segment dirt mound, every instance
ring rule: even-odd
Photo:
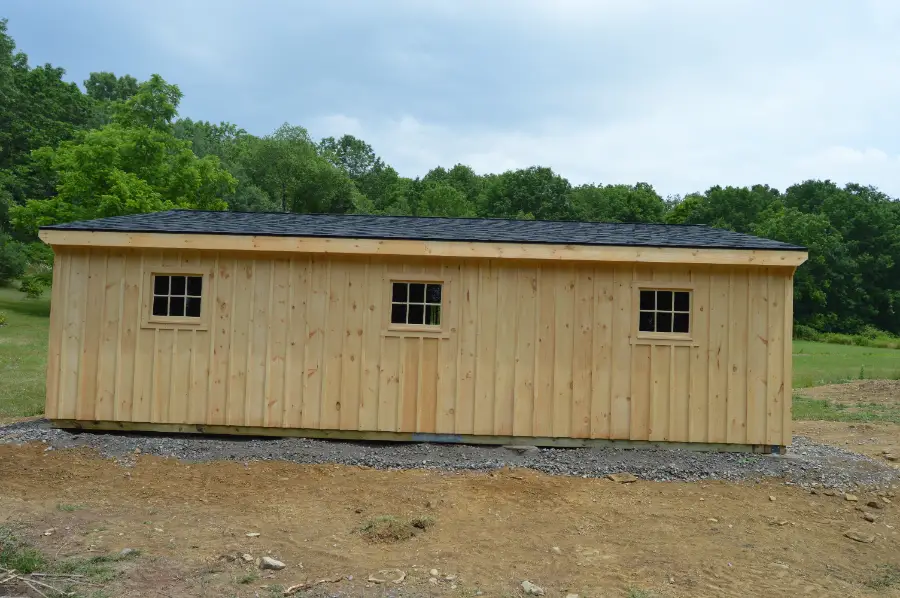
[[[834,384],[816,387],[797,389],[796,394],[815,399],[822,399],[842,403],[871,403],[900,405],[900,380],[861,380],[840,384]]]

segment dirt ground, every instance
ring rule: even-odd
[[[548,476],[521,469],[479,474],[371,470],[341,466],[308,466],[277,462],[187,464],[139,455],[133,467],[125,467],[84,450],[46,452],[39,446],[0,446],[0,525],[24,524],[24,534],[49,555],[107,554],[128,547],[142,551],[109,590],[112,596],[277,596],[263,586],[286,585],[340,575],[343,581],[324,584],[312,595],[421,596],[520,596],[519,585],[525,578],[545,588],[547,595],[696,597],[701,596],[900,596],[900,585],[876,592],[869,587],[886,565],[900,572],[900,497],[889,503],[872,492],[859,492],[859,503],[772,482],[756,484],[639,482],[621,485],[608,480]],[[435,526],[408,541],[371,545],[358,531],[372,516],[433,516]],[[255,578],[256,567],[218,558],[243,553],[274,556],[288,564],[285,570]],[[366,582],[369,575],[387,567],[407,571],[406,582],[391,588]],[[879,500],[875,523],[866,522],[856,506]],[[858,543],[843,536],[854,529],[876,536],[873,543]],[[431,568],[440,570],[439,582],[429,582]]]
[[[825,399],[850,405],[854,405],[859,403],[900,404],[900,380],[860,380],[841,384],[835,384],[809,388],[804,388],[799,391],[803,396],[815,399]]]

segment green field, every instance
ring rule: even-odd
[[[43,412],[49,316],[49,299],[29,300],[18,290],[0,287],[0,313],[6,314],[6,324],[0,327],[0,419],[13,417],[39,415]]]
[[[28,300],[18,291],[11,288],[0,288],[0,313],[6,313],[7,323],[0,327],[0,419],[42,414],[49,315],[49,299]],[[857,379],[900,379],[900,350],[864,347],[795,340],[793,382],[798,395],[802,395],[802,388]],[[825,411],[820,401],[806,403],[801,399],[795,407],[796,417],[807,419],[822,419],[841,418],[839,413]]]

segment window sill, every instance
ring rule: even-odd
[[[408,338],[433,338],[446,339],[450,338],[449,332],[439,328],[433,327],[403,326],[393,326],[381,332],[383,337]]]
[[[142,322],[142,328],[149,329],[160,329],[191,330],[206,331],[208,328],[205,322],[202,318],[183,317],[160,317],[152,317]]]
[[[651,334],[643,333],[636,336],[631,336],[630,341],[631,345],[651,345],[674,346],[681,346],[697,347],[701,346],[688,335],[662,334]]]

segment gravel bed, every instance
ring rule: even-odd
[[[767,477],[783,478],[786,483],[809,487],[848,489],[856,486],[881,488],[900,483],[900,471],[856,453],[798,436],[785,456],[647,449],[580,448],[576,449],[548,448],[517,450],[496,446],[448,444],[338,441],[292,438],[264,438],[86,432],[77,434],[53,428],[43,419],[0,426],[0,444],[44,442],[49,450],[83,447],[95,448],[103,457],[115,458],[124,465],[132,465],[135,452],[191,462],[223,460],[239,461],[280,460],[306,464],[332,463],[386,469],[419,469],[485,471],[506,467],[526,467],[549,474],[596,477],[618,472],[630,472],[642,479],[657,481],[693,481],[714,479],[732,481],[755,480]]]

